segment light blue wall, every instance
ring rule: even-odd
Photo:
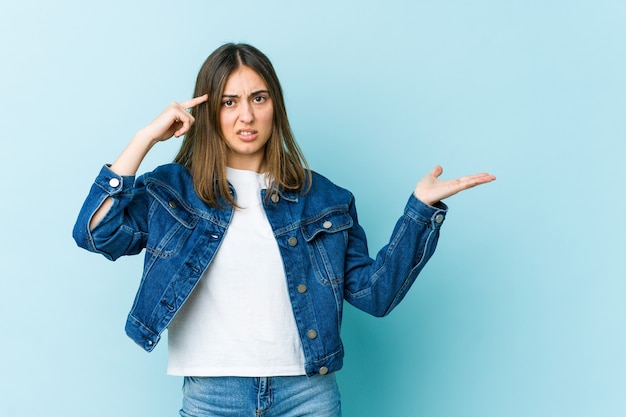
[[[69,236],[76,213],[100,165],[112,161],[137,129],[149,122],[170,101],[188,99],[201,61],[223,41],[248,41],[270,55],[284,84],[292,124],[312,167],[355,192],[361,220],[369,234],[372,251],[382,246],[416,181],[436,164],[443,164],[446,178],[487,170],[499,176],[497,182],[452,198],[438,251],[402,305],[386,319],[374,319],[348,307],[343,330],[347,353],[345,368],[339,374],[346,416],[510,417],[626,415],[626,357],[624,147],[626,136],[626,2],[609,0],[583,1],[353,1],[278,2],[140,1],[25,1],[0,4],[0,199],[0,318],[0,416],[173,416],[180,403],[180,379],[165,376],[166,345],[147,355],[124,336],[123,325],[140,276],[140,257],[112,262],[77,249]],[[174,140],[153,150],[141,170],[171,160],[179,144]]]

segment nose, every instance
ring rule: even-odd
[[[254,116],[253,109],[251,103],[244,101],[240,106],[239,120],[244,123],[249,124],[253,122],[254,120]]]

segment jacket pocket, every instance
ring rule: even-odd
[[[325,285],[343,282],[345,258],[348,241],[348,230],[353,226],[353,221],[346,208],[334,208],[317,216],[308,219],[303,222],[301,230],[307,245],[312,266],[320,282]]]
[[[157,183],[152,183],[148,185],[147,190],[154,199],[150,207],[148,218],[148,242],[146,247],[148,252],[157,257],[162,258],[169,258],[175,256],[185,244],[199,220],[199,216],[193,212],[175,192],[168,187],[162,185]]]

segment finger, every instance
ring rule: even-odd
[[[178,129],[177,129],[174,134],[177,138],[178,137],[182,136],[188,132],[190,128],[193,123],[186,121],[184,122],[180,121],[177,123],[182,123],[182,126]]]
[[[479,173],[481,174],[476,174],[469,177],[470,181],[481,183],[488,182],[492,181],[496,179],[493,175],[486,173]]]
[[[442,175],[443,171],[443,169],[440,165],[436,165],[431,172],[432,175],[436,178],[437,178]]]
[[[464,176],[457,179],[460,181],[470,181],[478,179],[487,178],[496,178],[492,175],[487,173],[478,173],[480,174],[475,174]]]
[[[458,179],[459,183],[465,188],[471,188],[475,186],[493,181],[496,179],[493,175],[486,173],[479,173],[481,174],[476,174],[464,177]]]
[[[174,136],[179,137],[187,133],[195,121],[195,118],[186,111],[176,117],[175,122],[175,126],[181,126],[174,132]]]
[[[195,107],[200,104],[206,102],[208,99],[208,94],[206,94],[201,96],[178,103],[182,108],[189,109]]]

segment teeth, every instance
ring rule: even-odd
[[[247,131],[242,131],[239,133],[243,136],[249,136],[253,134],[253,132]]]

